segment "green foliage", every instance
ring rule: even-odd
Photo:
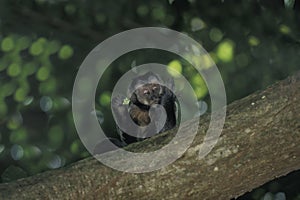
[[[81,154],[84,150],[84,148],[81,141],[78,139],[74,141],[73,142],[70,147],[70,149],[71,153],[76,154]]]
[[[218,57],[218,59],[224,62],[231,62],[233,60],[234,54],[234,43],[230,40],[226,40],[222,42],[218,45],[216,53]]]
[[[36,78],[40,81],[44,81],[48,79],[50,75],[50,71],[49,67],[43,66],[39,68],[36,74]]]
[[[191,25],[191,31],[198,31],[205,28],[206,26],[206,25],[203,20],[200,20],[202,19],[195,17],[197,18],[192,18],[190,23]]]
[[[56,126],[51,127],[48,133],[48,139],[50,147],[51,148],[57,149],[59,147],[63,144],[64,134],[63,130],[60,126],[56,125]]]
[[[52,40],[45,37],[36,38],[29,35],[23,36],[16,33],[5,36],[0,40],[2,57],[0,57],[0,123],[6,124],[0,128],[0,145],[1,147],[0,158],[6,160],[11,156],[14,160],[18,160],[26,168],[14,167],[8,163],[8,168],[1,167],[2,181],[8,181],[27,176],[27,174],[35,173],[44,170],[48,165],[52,168],[58,166],[57,164],[62,163],[57,161],[53,151],[61,148],[64,140],[64,121],[51,123],[51,116],[56,115],[54,112],[60,112],[64,109],[70,109],[70,104],[57,93],[57,81],[53,73],[54,65],[59,66],[65,63],[55,63],[50,56],[59,58],[67,61],[74,53],[73,48],[68,45],[61,46],[61,42],[57,39]],[[39,124],[44,124],[43,119],[35,116],[35,109],[41,114],[46,111],[46,120],[52,125],[39,128]],[[68,123],[67,130],[73,129],[73,123]],[[37,157],[39,160],[38,164],[35,164]]]
[[[100,95],[100,100],[99,98],[100,105],[105,106],[109,106],[110,104],[111,99],[111,95],[110,92],[106,91],[104,92]]]
[[[149,8],[148,7],[144,5],[139,5],[141,6],[138,6],[137,10],[137,14],[144,17],[145,15],[146,17],[149,12]]]
[[[7,70],[7,74],[12,77],[14,77],[18,76],[21,72],[21,68],[18,64],[14,63],[13,63],[9,65]]]
[[[63,45],[59,51],[59,58],[60,58],[64,60],[64,59],[68,59],[73,55],[73,51],[72,47],[68,45],[64,45],[64,47]]]
[[[20,129],[13,131],[10,135],[10,142],[14,144],[22,144],[26,143],[28,138],[28,134],[26,130],[27,129],[21,128]]]
[[[168,65],[168,68],[167,69],[170,74],[175,77],[179,74],[177,73],[181,74],[182,72],[182,66],[179,60],[175,60],[171,61]]]
[[[45,40],[39,40],[31,44],[29,51],[31,55],[36,56],[40,55],[43,51],[44,50],[43,45],[44,47]]]
[[[8,52],[13,50],[15,46],[14,41],[11,37],[7,37],[3,39],[1,45],[1,50],[5,52]]]
[[[203,79],[199,74],[196,74],[192,76],[191,81],[191,82],[194,87],[195,92],[198,99],[202,99],[203,98],[207,95],[208,91],[207,87],[204,80]]]
[[[214,42],[218,42],[222,40],[223,36],[223,34],[221,30],[217,28],[212,28],[209,33],[209,35],[210,39]]]
[[[249,45],[252,46],[258,46],[260,43],[259,39],[254,36],[250,36],[248,40]]]
[[[76,10],[76,6],[74,4],[70,3],[68,4],[64,7],[65,11],[68,15],[72,15],[75,14]]]
[[[287,35],[291,33],[291,29],[286,25],[283,24],[279,26],[279,31],[282,33]]]

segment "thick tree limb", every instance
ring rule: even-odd
[[[197,159],[199,146],[208,124],[209,116],[200,120],[200,128],[192,146],[182,157],[172,164],[158,171],[140,174],[122,173],[102,165],[95,158],[88,158],[65,168],[55,170],[17,181],[0,185],[0,198],[5,199],[228,199],[236,197],[261,185],[266,182],[300,168],[300,73],[297,74],[271,86],[264,91],[255,93],[228,106],[228,114],[222,135],[214,149],[202,160]],[[153,144],[167,141],[172,134],[165,133],[154,138],[129,146],[128,149],[143,150],[154,146]],[[187,122],[185,131],[189,131]],[[119,162],[122,163],[122,157]]]

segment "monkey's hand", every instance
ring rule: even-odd
[[[129,113],[128,109],[129,105],[128,104],[124,104],[124,100],[126,100],[126,97],[121,95],[118,95],[113,98],[112,99],[112,108],[114,116],[116,123],[117,131],[121,141],[124,142],[125,142],[124,136],[124,132],[122,131],[120,127],[124,127],[128,126],[128,119]]]
[[[115,119],[118,123],[122,123],[118,125],[122,125],[123,121],[124,121],[123,119],[127,111],[128,114],[128,105],[124,104],[123,103],[124,99],[126,99],[125,96],[119,95],[118,95],[112,99],[112,108],[114,116],[117,119]]]
[[[164,88],[164,92],[161,98],[161,105],[165,107],[165,108],[170,106],[174,106],[173,105],[176,100],[176,96],[175,95],[169,88],[165,87]]]
[[[126,97],[122,95],[119,95],[115,96],[112,100],[112,105],[113,107],[117,106],[117,107],[125,105],[123,104],[124,100],[125,98],[126,100]]]
[[[161,104],[164,108],[167,113],[167,118],[166,122],[164,126],[160,131],[161,132],[163,132],[171,129],[175,127],[176,125],[176,103],[175,105],[176,99],[177,99],[175,94],[169,89],[166,87],[165,86],[163,95],[161,98]]]

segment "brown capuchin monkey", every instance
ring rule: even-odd
[[[157,134],[171,129],[176,126],[176,106],[175,102],[177,101],[175,94],[168,88],[174,89],[174,80],[168,81],[171,83],[165,83],[166,86],[160,84],[162,82],[160,77],[152,72],[148,72],[143,75],[137,77],[133,79],[129,87],[128,92],[133,90],[133,92],[129,99],[118,95],[112,99],[112,108],[114,112],[115,121],[118,122],[116,129],[120,138],[109,138],[104,140],[97,144],[94,153],[97,154],[101,154],[115,149],[124,147],[130,144],[144,139],[153,135],[153,133],[150,135],[145,127],[149,125],[150,129]],[[134,131],[137,136],[141,135],[144,137],[137,137],[130,135],[122,130],[120,129],[125,125],[129,125],[128,120],[132,121],[141,128],[136,131]],[[160,114],[154,115],[150,112],[150,108],[158,105],[160,105],[164,108],[166,116],[163,121]],[[118,147],[115,147],[110,145],[107,140],[108,140]],[[151,119],[155,119],[153,123],[151,123]]]
[[[173,93],[169,88],[174,89],[174,82],[173,80],[166,84],[168,87],[161,85],[162,81],[161,81],[160,77],[152,72],[148,72],[145,74],[135,78],[132,82],[129,88],[129,91],[133,91],[128,105],[123,105],[123,99],[119,97],[114,98],[112,101],[112,107],[114,110],[115,115],[122,123],[122,119],[125,115],[124,112],[128,112],[131,118],[135,124],[141,127],[144,127],[150,124],[151,118],[155,121],[152,125],[152,131],[156,129],[156,134],[172,129],[176,126],[176,97]],[[161,116],[154,115],[150,117],[150,108],[156,105],[161,105],[165,109],[166,115],[166,119],[164,124],[160,124],[161,130],[157,129],[162,120],[160,120]],[[142,140],[143,139],[129,135],[120,129],[120,128],[117,124],[117,129],[121,140],[124,144],[128,144]],[[143,135],[147,135],[147,133],[139,133]],[[124,119],[123,118],[124,123],[126,123]]]

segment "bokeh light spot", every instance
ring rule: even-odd
[[[29,49],[30,54],[34,56],[36,56],[40,55],[43,51],[44,50],[42,42],[37,41],[33,43],[32,44]]]
[[[104,92],[100,95],[100,96],[99,100],[101,105],[104,106],[108,106],[110,104],[111,98],[111,93],[107,91],[106,91]]]
[[[63,60],[70,58],[73,54],[73,48],[69,45],[64,45],[64,47],[63,45],[59,51],[59,58]]]
[[[13,50],[15,46],[14,40],[10,37],[7,37],[3,39],[1,45],[1,47],[2,51],[7,52]]]
[[[13,64],[10,64],[7,70],[7,74],[12,77],[16,77],[17,76],[21,73],[21,69],[20,65],[16,63],[11,63]]]
[[[248,42],[250,46],[258,46],[260,44],[260,40],[258,38],[254,36],[250,36],[248,39]]]
[[[15,160],[20,160],[24,155],[24,151],[22,147],[20,145],[14,144],[11,148],[11,157]]]
[[[182,74],[182,65],[180,61],[178,60],[174,60],[170,62],[167,67],[167,70],[169,73],[170,74],[174,77],[180,76],[181,72]],[[178,74],[179,72],[180,74]]]
[[[47,96],[43,96],[40,100],[40,106],[41,110],[44,110],[42,111],[47,112],[51,110],[53,106],[53,102],[51,98]]]
[[[279,26],[279,31],[284,34],[289,34],[291,31],[290,27],[289,27],[286,25],[283,24]]]
[[[37,72],[36,77],[39,81],[44,81],[48,79],[50,75],[50,71],[49,67],[44,66],[40,68],[39,69]]]
[[[193,18],[190,23],[191,27],[191,30],[194,31],[198,31],[205,28],[206,26],[204,22],[204,21],[199,18]]]
[[[209,33],[209,35],[210,39],[214,42],[218,42],[222,40],[223,36],[223,33],[221,32],[222,31],[216,28],[212,28]]]
[[[232,61],[234,53],[234,43],[230,40],[226,40],[219,44],[217,48],[217,52],[216,53],[219,59],[224,62],[228,62]]]

